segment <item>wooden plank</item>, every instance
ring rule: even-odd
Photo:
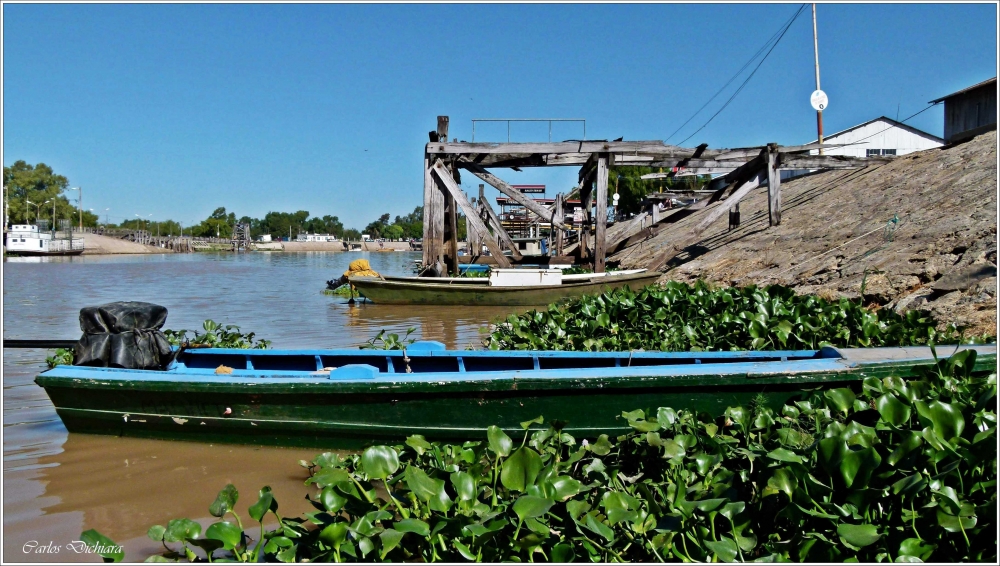
[[[477,164],[465,161],[458,163],[462,166],[487,183],[493,186],[516,202],[520,204],[530,211],[543,219],[553,220],[553,213],[552,209],[540,204],[522,193]],[[567,224],[563,226],[570,228]],[[559,224],[563,225],[560,219]]]
[[[735,165],[724,167],[685,167],[681,170],[676,172],[654,173],[645,174],[640,177],[642,179],[654,179],[675,178],[696,175],[725,174],[735,170],[740,165],[734,164]]]
[[[457,208],[455,200],[450,194],[445,194],[445,206],[447,214],[447,224],[448,230],[447,247],[449,259],[449,266],[451,274],[455,276],[459,276],[458,243],[457,218]]]
[[[742,151],[749,159],[759,153],[760,147],[742,150],[720,149],[699,151],[698,148],[687,148],[666,144],[660,140],[638,141],[595,141],[504,143],[456,143],[434,142],[428,143],[426,147],[427,152],[433,154],[461,154],[465,156],[482,155],[519,155],[523,156],[537,154],[552,156],[573,157],[584,160],[594,153],[613,153],[627,159],[629,155],[638,156],[653,156],[687,158],[698,156],[705,158],[714,158],[719,155],[729,156]]]
[[[450,118],[447,116],[437,116],[437,134],[440,142],[447,143],[448,139]]]
[[[442,259],[443,253],[443,232],[444,226],[443,203],[443,195],[432,176],[429,156],[425,154],[424,164],[425,168],[424,175],[424,217],[422,251],[423,249],[423,265],[429,266]]]
[[[780,225],[781,219],[780,173],[778,169],[778,155],[776,144],[768,144],[767,151],[767,166],[766,171],[768,183],[768,199],[769,221],[770,226],[776,226]]]
[[[500,219],[490,205],[488,201],[484,199],[482,202],[483,209],[486,213],[495,231],[495,236],[488,235],[491,239],[498,235],[504,246],[511,250],[512,255],[515,260],[522,260],[522,255],[515,244],[502,226]]]
[[[606,235],[607,227],[607,209],[608,165],[609,156],[605,154],[600,154],[597,160],[596,185],[595,249],[594,254],[594,273],[603,273],[605,269]]]
[[[593,181],[588,181],[581,190],[581,205],[583,216],[582,226],[579,231],[579,237],[578,254],[581,260],[588,259],[591,257],[591,251],[589,245],[590,231],[592,216],[592,207]]]
[[[555,235],[555,241],[554,256],[563,256],[564,232],[561,227],[557,226],[557,223],[553,222],[552,225],[552,230]],[[564,222],[565,217],[563,209],[563,194],[557,194],[554,208],[555,218],[556,218]]]
[[[443,162],[439,159],[435,163],[432,169],[439,183],[451,196],[457,204],[461,207],[467,218],[476,225],[476,229],[483,232],[487,232],[486,228],[476,214],[474,209],[460,188],[455,182],[451,174],[447,169]],[[502,251],[492,238],[488,238],[485,244],[488,248],[500,267],[510,267],[510,261],[507,257],[503,255]]]
[[[720,203],[695,227],[694,232],[698,234],[702,233],[705,229],[723,215],[749,193],[760,186],[763,173],[744,183],[734,192],[727,198]]]

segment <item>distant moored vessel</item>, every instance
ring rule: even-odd
[[[63,239],[53,238],[53,234],[41,231],[36,224],[29,225],[12,225],[6,235],[6,252],[11,255],[34,256],[65,255],[80,255],[84,250],[84,242],[82,238],[73,239],[71,234],[69,238]]]

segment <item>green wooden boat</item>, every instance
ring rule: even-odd
[[[476,278],[367,277],[352,277],[349,282],[367,299],[377,304],[398,304],[467,305],[494,306],[534,306],[551,304],[562,299],[597,293],[627,286],[637,290],[656,281],[662,273],[644,271],[640,273],[594,275],[571,278],[567,276],[561,284],[521,286],[490,286],[488,279]]]
[[[565,430],[579,438],[593,438],[603,433],[620,434],[629,429],[621,412],[666,407],[720,414],[729,406],[746,405],[758,396],[775,409],[804,390],[833,387],[860,387],[864,377],[912,376],[916,365],[934,363],[930,348],[882,348],[878,349],[742,352],[650,352],[446,351],[441,343],[419,342],[402,351],[339,350],[237,350],[211,349],[182,351],[164,372],[62,365],[40,374],[35,381],[45,389],[69,432],[222,442],[350,448],[373,443],[393,443],[419,433],[432,440],[484,439],[487,427],[495,424],[513,434],[521,430],[519,423],[540,416],[565,423]],[[996,371],[996,346],[961,346],[976,350],[975,371]],[[940,347],[937,355],[947,358],[956,347]]]

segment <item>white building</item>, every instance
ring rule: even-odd
[[[940,147],[945,144],[943,139],[884,116],[875,119],[829,135],[824,135],[823,144],[853,144],[842,147],[823,149],[824,155],[836,155],[858,157],[906,155],[913,152]],[[808,173],[810,170],[782,170],[782,178],[788,178]],[[817,155],[819,150],[812,150],[810,154]],[[816,143],[816,139],[808,143]]]
[[[335,235],[325,234],[309,234],[299,233],[296,238],[296,241],[301,242],[334,242],[339,240]]]

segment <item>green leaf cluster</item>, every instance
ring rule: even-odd
[[[518,315],[511,315],[496,324],[484,343],[489,349],[504,350],[532,349],[584,351],[648,350],[653,351],[765,350],[817,349],[826,345],[841,347],[869,347],[951,343],[959,342],[963,338],[953,327],[944,332],[936,332],[937,321],[926,311],[909,311],[901,315],[889,309],[870,310],[847,298],[831,301],[812,295],[796,295],[793,289],[779,285],[715,288],[700,280],[693,285],[672,281],[662,286],[649,286],[638,291],[625,288],[582,297]]]
[[[409,338],[412,333],[416,331],[416,327],[409,327],[402,339],[398,334],[394,333],[386,334],[386,330],[382,329],[378,334],[359,347],[360,349],[383,350],[404,350],[409,345],[415,342],[415,339]]]
[[[212,524],[201,538],[199,524],[181,518],[151,530],[151,537],[173,544],[166,557],[196,558],[193,545],[213,559],[300,561],[559,561],[631,562],[648,561],[883,561],[997,561],[996,374],[974,373],[976,352],[967,350],[919,370],[917,379],[868,377],[860,388],[808,392],[776,411],[756,402],[713,415],[663,408],[622,413],[632,433],[582,442],[561,431],[559,422],[545,428],[542,417],[521,424],[522,430],[487,429],[485,441],[447,444],[412,436],[401,446],[373,446],[356,455],[323,454],[301,465],[309,470],[310,502],[316,509],[298,520],[278,517],[276,504],[266,487],[249,513],[257,522],[272,511],[280,523],[275,530],[261,532],[254,547],[238,522]],[[235,489],[228,485],[209,509],[223,520],[236,503]]]
[[[177,346],[209,348],[262,349],[266,349],[270,347],[271,342],[264,339],[255,339],[255,332],[243,333],[237,325],[224,325],[209,319],[203,322],[203,332],[196,331],[189,337],[187,330],[163,330],[164,334],[172,345]]]

